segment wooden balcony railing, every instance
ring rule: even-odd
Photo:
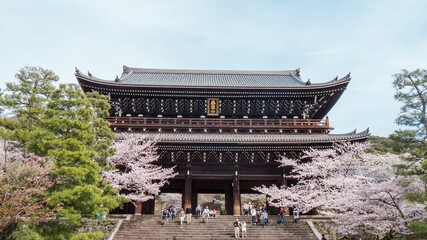
[[[201,129],[205,132],[229,131],[234,132],[248,131],[252,132],[263,131],[275,131],[279,132],[288,131],[300,131],[326,133],[331,130],[328,118],[326,120],[306,119],[240,119],[208,118],[181,118],[149,117],[111,117],[106,118],[113,130],[120,131],[126,130],[126,129],[134,131],[156,131],[189,131]]]

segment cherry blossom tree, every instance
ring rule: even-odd
[[[37,223],[49,221],[53,215],[54,212],[60,208],[52,209],[46,207],[45,195],[46,191],[52,187],[54,183],[54,179],[49,176],[53,168],[53,163],[45,158],[39,157],[32,154],[26,153],[19,149],[13,146],[13,143],[0,140],[0,230],[5,234],[9,231],[14,231],[19,222],[26,222]]]
[[[297,184],[290,186],[262,186],[254,189],[271,196],[270,201],[273,206],[286,206],[298,208],[303,213],[320,206],[320,212],[330,217],[335,223],[335,229],[342,234],[354,233],[362,231],[382,237],[391,236],[396,233],[405,235],[409,234],[408,223],[422,220],[427,218],[426,213],[423,209],[426,205],[410,203],[404,199],[404,193],[408,191],[424,192],[426,188],[418,176],[401,176],[397,174],[395,166],[408,164],[404,159],[409,156],[399,156],[390,154],[382,155],[377,155],[365,152],[369,144],[353,143],[338,143],[332,149],[324,150],[306,150],[301,157],[297,159],[283,158],[279,160],[281,167],[293,167],[292,176],[298,180]],[[407,165],[406,168],[414,167]]]
[[[104,178],[112,184],[112,186],[119,190],[121,194],[135,204],[137,202],[144,202],[150,199],[152,199],[160,193],[160,188],[164,185],[168,183],[168,179],[173,178],[178,173],[174,173],[174,167],[170,168],[164,168],[155,164],[159,157],[156,151],[156,146],[157,141],[144,139],[144,137],[140,135],[132,136],[125,135],[124,139],[115,141],[114,144],[116,151],[114,155],[108,158],[109,163],[117,168],[116,169],[102,172]]]

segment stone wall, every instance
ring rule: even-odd
[[[82,219],[82,221],[83,225],[76,231],[80,233],[87,232],[94,232],[99,231],[104,232],[104,239],[108,239],[109,235],[111,234],[115,227],[118,222],[118,219],[99,220],[91,219]]]

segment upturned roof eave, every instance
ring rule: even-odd
[[[148,139],[157,139],[160,143],[165,143],[194,144],[192,143],[202,144],[206,143],[213,144],[226,144],[249,145],[297,145],[320,144],[330,144],[336,142],[346,142],[365,141],[370,135],[368,128],[367,130],[357,133],[353,132],[344,134],[318,135],[312,135],[309,137],[306,135],[293,135],[288,139],[284,138],[284,139],[274,141],[265,139],[265,134],[262,139],[257,139],[257,135],[234,135],[237,136],[241,136],[241,138],[230,139],[222,138],[221,141],[212,138],[212,134],[207,135],[201,134],[187,134],[189,135],[181,134],[146,134],[134,133]],[[199,136],[202,135],[206,136],[206,138],[197,137],[190,139],[195,136]],[[323,138],[319,138],[319,136],[323,136]],[[252,141],[248,140],[252,139]]]
[[[236,88],[244,90],[254,90],[258,89],[263,90],[319,90],[333,87],[337,87],[345,85],[349,83],[351,79],[349,76],[343,77],[342,79],[329,81],[324,83],[319,83],[306,85],[290,86],[283,87],[273,86],[255,86],[251,87],[245,86],[203,86],[187,85],[183,86],[179,85],[155,85],[133,84],[128,84],[109,80],[101,79],[94,77],[90,77],[84,74],[80,73],[76,73],[75,75],[80,84],[82,80],[88,83],[103,85],[108,87],[127,88],[147,88],[151,89],[158,88],[189,89],[187,88],[200,89],[225,89]]]

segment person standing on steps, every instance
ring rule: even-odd
[[[234,227],[235,239],[238,239],[240,234],[239,235],[240,231],[240,224],[237,218],[236,220],[233,224]]]
[[[208,220],[210,213],[208,206],[206,206],[206,207],[203,211],[202,215],[203,219],[203,222],[206,223],[208,222]]]
[[[280,210],[278,216],[279,214],[279,221],[276,223],[281,224],[282,224],[286,223],[285,216],[285,211],[283,207],[280,207]]]
[[[240,225],[241,227],[241,232],[242,238],[246,238],[247,236],[247,228],[246,223],[244,220],[243,223],[242,221]]]
[[[258,206],[256,210],[257,225],[260,224],[261,224],[261,213],[262,213],[260,208]]]
[[[294,222],[297,223],[299,222],[299,212],[298,208],[296,208],[293,210],[293,214]]]
[[[201,207],[199,203],[196,208],[196,218],[200,218],[201,214]]]
[[[216,215],[216,209],[213,209],[211,212],[211,217],[216,218],[217,213]]]
[[[183,208],[182,207],[179,213],[180,223],[182,229],[183,222],[185,218],[185,213]]]
[[[191,224],[192,210],[190,206],[188,207],[187,207],[185,211],[186,215],[187,224],[189,225]]]
[[[175,207],[171,206],[169,212],[170,210],[171,220],[174,221],[176,217],[176,211]]]
[[[256,225],[257,222],[256,209],[254,208],[251,209],[252,224],[255,225]]]
[[[165,208],[162,213],[162,227],[165,226],[169,217],[169,211]]]
[[[261,214],[263,221],[263,227],[264,229],[267,225],[268,221],[268,212],[267,214],[266,210],[263,210],[262,214]]]
[[[249,214],[249,205],[246,203],[245,202],[243,206],[244,216],[248,216]]]

